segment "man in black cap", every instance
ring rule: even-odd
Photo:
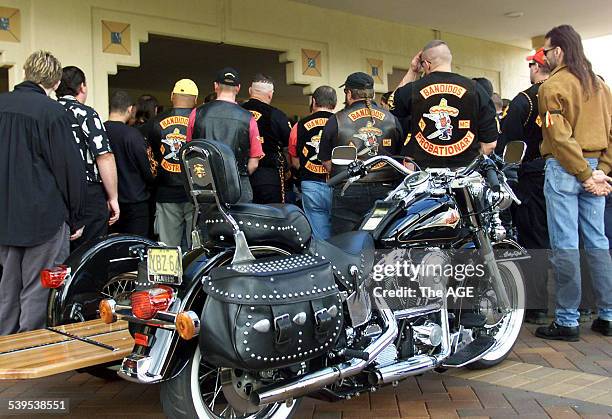
[[[285,175],[288,169],[287,164],[287,150],[291,126],[287,117],[283,112],[270,104],[274,93],[274,81],[269,77],[262,74],[256,74],[249,89],[250,99],[241,106],[252,113],[258,126],[263,149],[265,156],[260,160],[259,168],[251,177],[251,184],[253,188],[254,202],[260,204],[285,203]]]
[[[488,154],[494,151],[498,135],[495,108],[491,98],[483,88],[475,81],[451,72],[452,54],[447,44],[440,40],[432,40],[411,61],[410,69],[390,100],[392,113],[404,122],[404,130],[408,134],[402,154],[412,158],[421,168],[434,167],[458,168],[467,165],[481,153]],[[419,79],[420,72],[426,73]]]
[[[318,156],[327,170],[333,175],[345,169],[344,167],[332,167],[331,158],[333,148],[339,146],[352,146],[356,148],[359,159],[365,160],[380,154],[392,156],[397,155],[401,147],[402,133],[399,121],[389,112],[379,107],[372,102],[374,95],[374,82],[371,76],[361,71],[348,76],[344,85],[346,108],[330,117],[324,128],[320,142]],[[350,187],[342,194],[342,184],[334,188],[332,204],[332,231],[336,234],[353,230],[358,227],[364,216],[372,207],[376,200],[386,197],[398,179],[397,173],[393,168],[384,166],[374,170]]]
[[[252,202],[253,194],[249,180],[249,176],[257,169],[260,160],[264,155],[259,137],[257,124],[250,112],[244,109],[236,103],[236,97],[240,89],[240,79],[237,70],[227,67],[218,72],[214,82],[214,90],[216,94],[216,100],[204,104],[194,109],[190,114],[187,132],[187,140],[204,138],[219,141],[229,146],[234,152],[236,158],[241,179],[241,202]]]

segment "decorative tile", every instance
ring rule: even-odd
[[[375,83],[382,84],[384,83],[383,78],[383,60],[367,58],[367,71],[373,78]]]
[[[19,9],[3,7],[0,7],[0,41],[16,42],[20,42],[20,34],[21,24],[20,13]]]
[[[321,51],[305,49],[302,49],[302,73],[303,75],[320,77],[322,75],[321,64]]]
[[[105,53],[119,54],[124,55],[131,55],[131,43],[130,24],[126,23],[113,22],[104,20],[101,22],[102,26],[102,48]]]

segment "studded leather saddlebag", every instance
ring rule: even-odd
[[[330,350],[335,344],[343,325],[342,308],[339,291],[335,283],[330,264],[316,259],[309,255],[290,255],[260,259],[248,264],[237,264],[213,269],[203,285],[207,297],[201,318],[202,322],[199,341],[203,357],[206,362],[218,367],[229,367],[253,371],[287,366],[320,356]]]

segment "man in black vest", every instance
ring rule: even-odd
[[[329,86],[320,86],[313,93],[310,105],[311,115],[302,119],[292,128],[289,140],[289,152],[292,166],[298,169],[301,183],[302,201],[304,211],[311,225],[315,237],[326,241],[331,235],[331,216],[332,194],[331,188],[326,184],[328,173],[318,156],[321,137],[323,129],[336,106],[337,100],[335,89]]]
[[[430,41],[413,59],[409,70],[390,100],[392,113],[406,123],[404,129],[408,134],[402,154],[412,158],[421,168],[434,167],[458,168],[467,165],[481,153],[488,154],[494,151],[498,135],[495,108],[491,98],[479,84],[470,79],[451,72],[452,53],[446,43],[440,40]],[[426,74],[418,80],[420,71]]]
[[[359,72],[349,75],[344,85],[346,108],[330,117],[323,131],[319,148],[319,158],[328,171],[335,175],[346,167],[332,167],[331,158],[333,148],[337,146],[355,146],[359,158],[365,160],[380,154],[392,156],[397,155],[401,146],[402,133],[399,121],[389,112],[372,103],[374,95],[374,80],[366,73]],[[347,189],[342,196],[342,185],[334,188],[332,206],[332,227],[334,234],[351,231],[358,227],[364,216],[372,207],[375,201],[386,197],[398,179],[397,173],[393,168],[384,166],[374,170]]]
[[[286,115],[278,109],[270,105],[274,91],[274,81],[269,77],[258,73],[254,78],[249,91],[250,99],[241,106],[251,112],[257,123],[265,156],[260,160],[259,168],[251,177],[251,184],[253,188],[254,202],[260,204],[285,203],[285,175],[288,169],[286,156],[291,126]]]
[[[497,150],[502,150],[509,141],[524,141],[527,146],[526,153],[518,173],[518,186],[516,192],[522,204],[516,207],[513,219],[517,229],[518,242],[528,250],[536,249],[530,260],[525,261],[525,271],[529,276],[527,283],[527,301],[525,321],[538,324],[546,324],[547,294],[548,260],[550,256],[543,249],[550,249],[546,213],[546,203],[543,190],[544,186],[544,160],[540,153],[540,145],[542,141],[542,122],[538,112],[538,91],[541,85],[550,76],[550,70],[545,61],[543,48],[528,56],[531,87],[519,93],[511,102],[506,115],[502,121],[502,132]]]
[[[188,247],[191,247],[191,232],[193,217],[193,206],[185,190],[179,159],[179,150],[186,141],[187,128],[190,114],[195,106],[198,93],[197,85],[191,79],[182,79],[176,82],[171,94],[172,108],[159,114],[145,123],[143,130],[151,147],[156,160],[159,164],[156,180],[156,187],[155,200],[156,204],[155,219],[155,229],[161,241],[167,245],[175,247],[180,246],[185,235]]]
[[[214,82],[214,88],[217,99],[196,108],[190,114],[187,132],[187,140],[204,138],[219,141],[229,146],[234,152],[238,165],[241,181],[241,202],[252,202],[253,194],[248,176],[257,170],[259,162],[263,155],[257,124],[251,114],[236,103],[236,97],[240,89],[240,80],[238,72],[232,68],[228,67],[219,71]]]

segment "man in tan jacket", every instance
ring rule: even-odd
[[[551,29],[545,36],[544,54],[552,72],[550,78],[539,89],[539,111],[543,124],[543,140],[540,153],[546,158],[544,194],[546,199],[549,234],[553,255],[551,260],[555,275],[557,304],[555,320],[551,325],[538,328],[535,335],[547,339],[574,341],[579,340],[578,309],[581,299],[581,284],[579,244],[579,233],[584,241],[584,252],[590,267],[594,290],[597,294],[599,316],[592,325],[592,329],[607,336],[612,336],[612,263],[609,252],[609,243],[604,230],[605,197],[612,189],[608,175],[612,168],[612,95],[605,83],[593,73],[590,62],[585,57],[580,36],[570,25],[564,25]]]

